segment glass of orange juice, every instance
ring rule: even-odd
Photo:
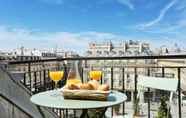
[[[89,78],[93,80],[97,80],[97,81],[101,79],[102,73],[102,71],[90,71],[89,74]]]
[[[57,85],[58,81],[62,79],[64,75],[64,71],[51,71],[50,70],[49,75],[52,81],[53,80],[55,83],[55,88],[57,91]]]

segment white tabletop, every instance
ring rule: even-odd
[[[42,106],[54,108],[71,109],[88,109],[99,108],[108,107],[123,103],[127,98],[126,95],[120,92],[114,91],[112,91],[109,95],[107,99],[107,101],[101,101],[83,100],[78,100],[64,99],[61,92],[54,90],[49,91],[43,92],[33,95],[30,100],[35,104]],[[53,94],[57,94],[55,93],[59,94],[56,96],[52,96]]]

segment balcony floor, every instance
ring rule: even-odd
[[[125,105],[125,109],[126,115],[127,117],[125,118],[132,118],[133,109],[132,106],[132,102],[126,102]],[[156,116],[159,105],[156,103],[151,103],[151,118],[155,118],[155,116]],[[178,118],[178,108],[177,104],[172,104],[171,107],[171,113],[173,117],[174,118]],[[143,116],[140,118],[145,118],[149,117],[147,115],[147,103],[143,103],[142,107],[143,109],[142,108]],[[186,105],[183,105],[182,108],[182,118],[186,118]],[[106,113],[106,117],[108,118],[112,118],[110,117],[111,115],[111,109],[109,108]],[[122,109],[120,109],[120,113],[122,113]],[[119,118],[121,117],[116,117]]]

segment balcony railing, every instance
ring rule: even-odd
[[[48,90],[53,89],[53,82],[49,78],[48,74],[50,70],[64,69],[66,73],[64,78],[67,78],[68,70],[69,70],[69,66],[67,62],[80,61],[81,63],[80,67],[80,71],[82,75],[82,82],[87,81],[87,74],[89,70],[101,68],[105,76],[101,79],[101,83],[108,82],[112,90],[118,90],[122,92],[127,94],[128,100],[129,102],[130,99],[137,100],[137,94],[139,90],[137,85],[138,75],[169,77],[173,78],[178,79],[178,88],[177,92],[178,102],[177,110],[178,112],[174,117],[182,118],[186,116],[183,116],[181,99],[182,85],[181,80],[186,79],[184,77],[186,73],[186,66],[174,65],[175,66],[169,65],[159,65],[153,61],[160,59],[167,59],[171,60],[180,59],[186,59],[186,55],[164,55],[162,56],[139,56],[117,57],[89,57],[67,58],[60,58],[40,60],[26,61],[10,61],[8,65],[9,70],[15,69],[16,70],[20,70],[24,72],[24,79],[20,81],[34,94],[39,92]],[[152,116],[151,104],[155,102],[156,98],[153,101],[151,96],[153,91],[149,87],[144,95],[149,94],[145,98],[145,102],[147,102],[147,110],[147,114],[148,118]],[[69,110],[53,109],[61,117],[62,114],[68,115]],[[126,106],[127,102],[122,104],[120,114],[126,114],[128,111]],[[65,83],[65,81],[61,81],[59,85],[61,88]],[[159,91],[160,95],[167,93],[166,92]],[[117,82],[118,77],[114,77],[117,73],[119,77],[119,82]],[[145,62],[144,63],[138,63],[139,59]],[[113,116],[113,108],[111,108],[111,116]],[[136,60],[133,62],[129,64],[130,60]],[[73,115],[76,116],[76,112],[74,110]],[[151,60],[147,63],[145,60]],[[135,94],[131,97],[129,95],[131,94]],[[115,64],[116,61],[119,61],[119,63]],[[128,83],[129,80],[133,82]],[[107,61],[112,64],[106,63]],[[114,85],[118,83],[120,85]],[[21,66],[22,69],[18,68]]]

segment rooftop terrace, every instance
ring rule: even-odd
[[[127,101],[120,105],[118,113],[116,111],[115,107],[109,108],[105,114],[105,117],[113,117],[117,115],[132,115],[133,111],[133,106],[131,102],[136,100],[138,95],[141,91],[141,89],[138,85],[138,80],[140,75],[157,77],[177,79],[178,81],[178,88],[174,95],[173,99],[174,103],[172,104],[171,111],[173,118],[182,118],[186,117],[186,107],[182,101],[181,94],[183,94],[186,89],[184,88],[186,79],[186,67],[184,62],[182,64],[175,62],[174,65],[158,63],[157,59],[158,60],[162,59],[171,60],[182,60],[186,59],[186,55],[164,55],[160,56],[136,56],[114,57],[88,57],[66,58],[58,58],[42,60],[24,61],[9,61],[2,72],[0,78],[1,82],[1,98],[5,101],[4,104],[8,101],[10,104],[19,109],[29,117],[38,117],[34,115],[38,115],[40,117],[44,117],[42,112],[32,104],[29,100],[30,96],[37,93],[53,89],[54,85],[50,79],[48,74],[50,70],[65,70],[65,75],[64,80],[60,82],[59,86],[61,87],[64,85],[68,75],[68,71],[71,67],[74,62],[78,62],[78,68],[81,78],[81,82],[86,82],[88,77],[87,73],[91,70],[99,70],[103,71],[104,75],[100,81],[102,83],[108,83],[111,89],[119,91],[125,93],[128,97]],[[141,110],[143,113],[143,117],[155,117],[157,114],[161,96],[166,96],[170,97],[170,92],[151,88],[143,90],[143,101],[141,105]],[[44,114],[48,117],[57,117],[55,116],[64,117],[79,117],[78,111],[73,110],[55,109],[41,108],[44,109]],[[4,113],[1,109],[6,109],[1,103],[0,108],[0,113],[6,115],[11,113]],[[14,93],[26,93],[19,95]],[[46,109],[50,111],[48,114],[45,110]],[[32,109],[37,109],[31,113]],[[18,86],[13,88],[13,85]]]

